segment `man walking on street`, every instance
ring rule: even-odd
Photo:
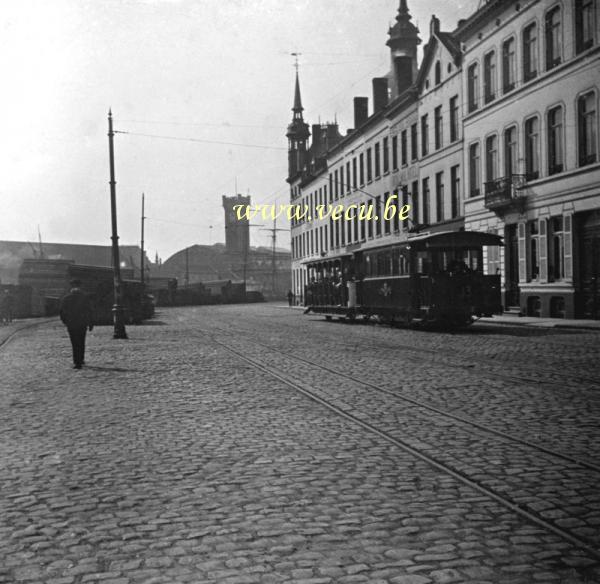
[[[81,281],[74,279],[71,283],[71,291],[61,300],[60,315],[61,320],[67,328],[72,345],[74,368],[80,370],[84,362],[86,332],[93,330],[92,311],[90,302],[81,289]]]

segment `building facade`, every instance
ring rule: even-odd
[[[411,231],[469,230],[493,232],[504,236],[505,248],[484,250],[484,271],[502,276],[505,307],[527,315],[600,318],[600,164],[598,156],[599,38],[598,0],[515,1],[489,0],[450,32],[442,32],[439,20],[433,15],[421,65],[417,63],[418,30],[412,23],[406,0],[401,0],[395,22],[388,32],[391,63],[387,76],[373,79],[373,109],[369,116],[367,97],[355,97],[354,128],[341,137],[337,127],[313,126],[312,138],[303,117],[298,76],[296,82],[292,124],[288,127],[289,151],[288,179],[292,203],[308,208],[311,219],[292,221],[292,269],[294,293],[301,299],[307,278],[304,262],[317,258],[334,258],[359,248],[373,247],[408,237]],[[373,204],[377,218],[370,221],[334,221],[330,218],[314,220],[316,204]],[[399,204],[411,204],[409,222],[386,222],[377,211],[395,194]]]
[[[488,271],[502,274],[506,306],[531,316],[599,318],[598,291],[600,235],[600,161],[598,157],[598,102],[600,86],[600,66],[598,2],[590,0],[564,0],[560,1],[490,2],[457,28],[456,35],[462,46],[464,63],[463,90],[466,100],[464,126],[465,162],[469,169],[467,198],[465,205],[465,224],[467,229],[495,232],[504,237],[505,248],[487,258]]]
[[[411,222],[398,220],[401,206],[411,203],[412,194],[407,186],[411,181],[418,186],[418,173],[416,153],[417,93],[414,87],[417,75],[417,47],[420,42],[417,29],[413,24],[405,0],[400,3],[395,25],[390,28],[388,43],[390,48],[391,70],[386,76],[373,79],[373,114],[368,116],[368,97],[354,97],[354,128],[343,137],[335,124],[313,126],[312,143],[308,146],[307,126],[303,120],[299,86],[297,77],[292,122],[288,128],[290,154],[288,172],[291,203],[307,210],[306,217],[292,221],[292,288],[297,298],[302,300],[308,279],[305,263],[315,258],[335,259],[353,250],[384,245],[398,238],[406,238]],[[318,205],[331,209],[344,209],[343,217],[336,220],[329,211],[323,218],[318,215]],[[386,206],[395,210],[385,216]]]

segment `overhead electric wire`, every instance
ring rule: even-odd
[[[264,145],[248,144],[204,139],[180,137],[161,135],[149,134],[127,131],[115,130],[114,133],[123,134],[153,138],[164,139],[176,141],[183,141],[216,144],[245,147],[250,148],[268,149],[277,150],[287,150],[287,147],[270,146]]]
[[[117,120],[124,123],[138,123],[142,124],[165,125],[199,126],[202,127],[229,128],[262,128],[277,129],[281,130],[281,126],[260,124],[239,124],[231,123],[226,121],[218,123],[214,122],[188,122],[184,121],[150,120],[122,119],[124,120]]]

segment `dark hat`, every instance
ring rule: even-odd
[[[80,288],[82,283],[80,279],[72,279],[70,282],[70,286],[73,288]]]

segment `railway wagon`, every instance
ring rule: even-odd
[[[83,292],[90,298],[94,312],[94,322],[99,325],[113,323],[112,307],[114,303],[113,278],[113,270],[109,267],[88,266],[75,264],[70,260],[36,259],[25,259],[19,271],[19,282],[24,289],[30,287],[27,316],[50,316],[58,314],[61,298],[69,291],[69,282],[73,279],[81,279]],[[126,323],[138,323],[152,316],[154,308],[143,284],[133,279],[133,269],[122,269],[122,301],[125,312]]]
[[[383,322],[413,326],[439,326],[452,328],[470,325],[474,317],[489,316],[502,311],[500,276],[483,274],[483,246],[499,246],[503,243],[499,236],[485,233],[460,231],[417,235],[401,242],[362,249],[336,257],[307,262],[309,282],[305,291],[306,312],[322,314],[329,320],[335,316],[353,321],[358,317],[366,319],[374,317]]]

